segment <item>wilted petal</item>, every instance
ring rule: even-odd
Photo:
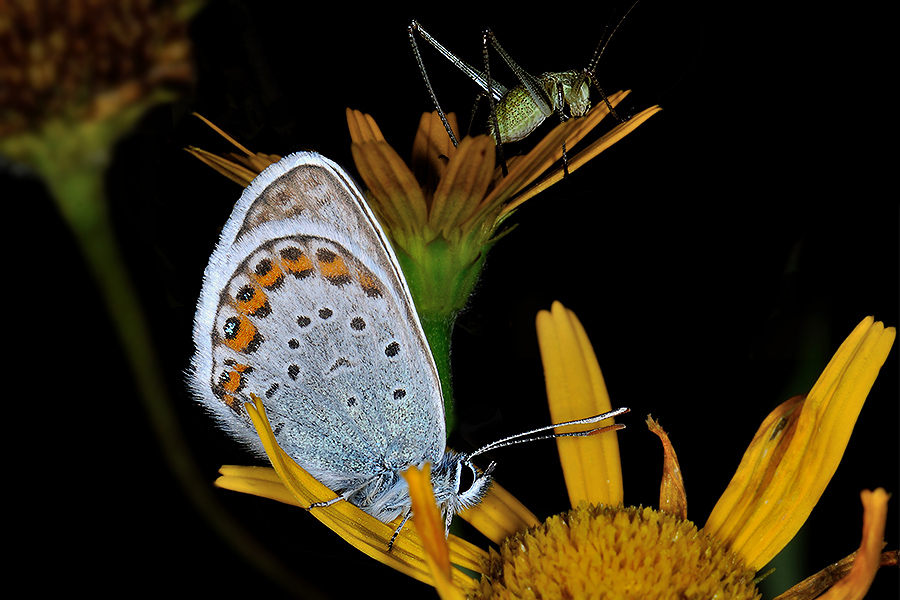
[[[865,489],[861,494],[864,507],[863,540],[858,551],[828,566],[821,571],[799,583],[786,592],[778,596],[775,600],[811,600],[815,598],[826,598],[830,600],[863,598],[869,588],[879,567],[898,566],[897,551],[882,553],[887,506],[889,495],[880,488],[872,492]],[[822,595],[829,587],[833,590]]]
[[[881,561],[881,550],[884,545],[884,533],[886,522],[888,495],[884,489],[879,488],[874,491],[866,490],[861,491],[861,497],[864,508],[864,517],[862,541],[849,575],[841,580],[822,596],[822,600],[861,600],[866,594],[871,586]]]
[[[661,484],[659,507],[661,511],[687,521],[687,505],[686,494],[682,476],[676,453],[665,431],[656,421],[648,416],[647,422],[649,430],[657,435],[662,442],[664,450],[664,463],[663,476]]]

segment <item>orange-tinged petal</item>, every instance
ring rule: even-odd
[[[189,146],[184,149],[201,161],[229,179],[243,187],[247,187],[254,178],[258,175],[260,171],[256,171],[236,163],[233,159],[219,156],[205,150],[193,146]]]
[[[412,171],[422,187],[426,189],[435,189],[443,175],[449,161],[453,159],[457,150],[450,139],[437,112],[423,113],[413,144],[411,160]],[[447,113],[446,117],[458,140],[459,138],[458,127],[455,113]]]
[[[725,542],[749,564],[758,570],[772,559],[793,537],[808,517],[838,466],[861,408],[893,343],[896,333],[894,328],[887,328],[869,316],[861,322],[839,348],[805,399],[799,397],[782,404],[764,421],[747,450],[731,482],[714,509],[704,529],[705,533]]]
[[[846,557],[829,565],[821,571],[807,578],[784,593],[778,596],[773,600],[811,600],[815,598],[820,598],[823,592],[834,586],[837,582],[849,575],[853,568],[858,551],[855,551]],[[898,551],[897,550],[880,553],[878,567],[898,567]]]
[[[862,541],[853,563],[853,567],[849,575],[842,579],[825,594],[821,596],[822,600],[861,600],[866,594],[871,586],[881,561],[881,550],[884,545],[884,535],[889,495],[884,489],[879,488],[874,491],[866,490],[861,491],[861,497],[864,508],[864,517]]]
[[[454,584],[452,578],[453,568],[450,561],[449,549],[445,535],[445,526],[434,497],[430,473],[430,465],[426,464],[421,470],[416,467],[410,468],[403,474],[409,486],[413,515],[413,525],[423,542],[425,560],[432,575],[436,589],[442,599],[463,600],[465,596]]]
[[[610,113],[606,105],[597,103],[583,118],[568,120],[558,125],[542,139],[538,143],[529,153],[514,163],[509,161],[510,171],[484,201],[483,207],[502,203],[531,184],[556,162],[562,159],[562,149],[565,142],[568,156],[576,144],[604,118]],[[611,105],[615,106],[628,95],[631,91],[620,91],[607,97]],[[570,164],[569,173],[573,172]],[[521,203],[517,198],[516,205]]]
[[[413,519],[415,526],[432,561],[432,572],[438,571],[442,576],[448,576],[452,568],[449,557],[449,549],[446,543],[444,532],[445,525],[435,500],[431,483],[430,464],[426,464],[420,469],[414,466],[409,468],[403,475],[409,487],[411,500],[413,508]]]
[[[568,174],[575,172],[585,164],[632,132],[652,116],[663,110],[658,106],[653,106],[641,112],[615,127],[583,150],[569,157],[568,164]],[[535,183],[523,193],[516,195],[515,199],[504,208],[501,218],[506,216],[527,200],[559,182],[566,175],[562,169],[558,169],[551,172]],[[554,160],[558,160],[561,156],[561,146],[557,146],[557,153]],[[629,92],[625,92],[619,92],[623,96],[616,98],[616,104]],[[589,118],[590,114],[584,118],[577,121],[583,121]],[[584,135],[587,131],[583,133],[577,130],[576,134]],[[531,185],[530,181],[524,185]]]
[[[676,454],[667,434],[656,421],[648,416],[647,422],[649,430],[657,435],[662,442],[664,450],[664,463],[663,476],[661,484],[659,505],[660,511],[670,514],[683,520],[687,520],[687,500],[682,475]]]
[[[400,518],[389,524],[385,524],[348,502],[339,501],[329,506],[312,508],[310,513],[363,553],[415,579],[434,585],[433,579],[423,558],[424,552],[421,538],[410,528],[404,528],[388,552],[388,543],[400,522]],[[303,507],[335,498],[335,494],[300,467],[279,447],[272,432],[261,400],[254,397],[254,403],[245,406],[256,428],[267,454],[283,484]],[[452,535],[449,541],[451,562],[476,571],[485,555],[483,550]],[[467,585],[470,578],[455,568],[452,575],[455,583],[460,586]]]
[[[370,192],[370,203],[379,216],[385,219],[389,228],[395,230],[416,231],[425,225],[428,212],[424,196],[412,173],[393,148],[385,142],[372,141],[359,144],[355,143],[350,147],[360,175]]]
[[[370,204],[389,229],[395,230],[418,231],[426,224],[428,215],[428,210],[422,190],[409,168],[392,147],[386,141],[371,116],[348,108],[346,112],[352,141],[351,150],[361,178],[370,191]]]
[[[448,240],[455,240],[459,235],[459,223],[466,219],[483,198],[488,187],[492,180],[495,166],[495,143],[490,136],[464,137],[453,159],[448,162],[446,170],[435,191],[429,221],[433,229],[441,232]]]
[[[864,509],[863,528],[863,539],[859,549],[848,556],[827,566],[826,568],[801,582],[779,596],[774,600],[809,600],[815,598],[828,598],[832,600],[864,597],[874,578],[879,567],[898,566],[897,550],[883,553],[880,550],[887,544],[883,541],[889,495],[881,487],[873,492],[865,490],[861,494]],[[832,592],[822,595],[827,590],[832,588]]]
[[[368,142],[382,142],[386,141],[382,133],[374,120],[371,116],[360,111],[347,108],[346,115],[348,122],[348,126],[351,137],[352,143],[357,144]]]
[[[611,405],[603,376],[587,335],[575,314],[558,302],[554,302],[550,311],[541,311],[537,317],[537,332],[544,369],[551,419],[556,423],[588,417],[610,411]],[[571,503],[574,508],[583,500],[593,504],[617,505],[623,501],[622,472],[616,435],[604,435],[574,438],[556,438]],[[602,427],[613,424],[613,419],[607,419],[590,427]]]
[[[205,150],[190,145],[185,150],[212,168],[243,187],[247,187],[252,180],[267,167],[281,159],[279,155],[259,153],[253,153],[234,139],[220,128],[198,113],[192,113],[238,149],[239,153],[229,153],[225,156],[218,156]]]

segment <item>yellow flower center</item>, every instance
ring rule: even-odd
[[[729,599],[760,598],[754,583],[755,573],[718,542],[699,531],[693,523],[648,508],[592,506],[582,503],[578,508],[550,518],[544,523],[506,540],[498,553],[492,550],[479,588],[473,596],[477,598],[578,598],[639,599],[646,600],[676,598]]]

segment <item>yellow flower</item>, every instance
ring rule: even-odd
[[[617,125],[581,152],[572,152],[579,142],[609,114],[605,103],[598,103],[586,116],[559,124],[525,155],[508,160],[509,172],[505,178],[496,163],[495,141],[487,135],[463,138],[456,148],[452,144],[437,113],[422,115],[414,144],[409,167],[389,145],[371,116],[348,109],[353,156],[361,177],[368,188],[368,201],[391,238],[411,287],[420,317],[426,322],[452,315],[464,306],[481,269],[487,251],[500,238],[502,224],[524,202],[562,179],[565,174],[560,164],[564,142],[568,150],[568,173],[572,173],[633,131],[661,109],[654,106]],[[615,106],[629,94],[626,90],[609,96],[610,104]],[[448,116],[452,127],[457,126],[453,114]]]
[[[383,524],[344,501],[310,512],[370,556],[436,587],[442,598],[481,597],[577,597],[591,594],[614,598],[758,598],[756,572],[790,540],[815,505],[839,462],[859,411],[894,341],[895,331],[868,317],[848,336],[809,393],[787,401],[767,417],[751,443],[733,479],[702,530],[686,519],[686,501],[675,451],[662,429],[650,419],[650,427],[663,440],[665,461],[659,512],[648,508],[624,507],[616,438],[612,436],[557,440],[573,510],[540,523],[527,509],[497,486],[481,505],[461,515],[502,545],[500,551],[484,551],[454,536],[444,539],[443,524],[436,513],[428,472],[411,469],[406,473],[414,508],[413,527],[403,528],[392,553],[386,546],[397,524]],[[610,402],[594,352],[577,317],[557,302],[551,310],[539,313],[537,323],[553,420],[609,410]],[[797,586],[783,598],[812,598],[830,586],[830,598],[862,598],[880,565],[897,563],[897,551],[882,554],[887,493],[881,489],[861,493],[866,514],[859,552]],[[279,450],[258,401],[250,410],[275,468],[224,467],[217,485],[302,506],[334,497]],[[482,574],[478,580],[451,566],[451,563]]]
[[[661,109],[654,106],[617,125],[583,151],[573,154],[572,149],[609,114],[606,104],[598,103],[584,118],[570,119],[554,128],[527,154],[509,159],[509,176],[503,177],[495,159],[493,138],[485,135],[463,138],[458,147],[453,146],[436,112],[423,115],[413,145],[412,158],[409,168],[387,143],[373,119],[368,115],[348,109],[354,159],[364,181],[369,188],[371,203],[396,242],[403,248],[414,252],[413,244],[427,245],[439,237],[451,242],[470,236],[476,236],[480,244],[490,241],[503,221],[527,200],[562,179],[564,175],[563,168],[550,169],[562,158],[563,141],[568,149],[568,170],[570,174],[633,131]],[[629,94],[627,90],[608,97],[614,107]],[[456,128],[455,116],[448,117],[452,127]]]

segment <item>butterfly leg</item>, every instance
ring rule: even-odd
[[[399,536],[400,532],[406,523],[412,516],[412,510],[409,510],[403,519],[394,532],[389,542],[388,547],[388,552],[391,552],[394,543],[398,536]]]
[[[331,506],[339,501],[348,500],[344,495],[340,495],[330,500],[311,503],[308,507],[303,507],[307,510],[311,510],[314,508],[321,508]]]

